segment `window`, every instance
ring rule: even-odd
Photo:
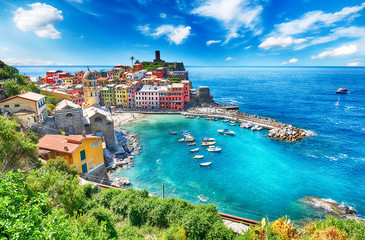
[[[102,119],[100,117],[96,117],[98,118],[95,118],[94,122],[102,122]]]
[[[15,104],[15,107],[19,107],[20,105],[19,104]]]
[[[9,108],[9,105],[4,105],[5,108]]]
[[[80,151],[80,155],[81,161],[87,160],[86,159],[86,155],[85,150],[81,150],[83,151]]]
[[[72,117],[73,116],[72,113],[68,113],[67,112],[66,117]]]

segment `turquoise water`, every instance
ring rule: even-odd
[[[295,219],[307,217],[319,217],[318,213],[310,210],[299,202],[305,195],[332,199],[352,206],[364,217],[365,211],[365,68],[331,67],[312,68],[228,67],[216,68],[188,67],[190,79],[194,87],[209,86],[214,97],[218,102],[238,104],[242,112],[274,118],[317,133],[318,135],[296,143],[279,142],[266,137],[266,131],[255,132],[237,127],[227,127],[236,130],[236,136],[219,136],[216,130],[223,127],[227,128],[226,123],[206,121],[202,119],[186,119],[181,116],[150,116],[137,123],[128,126],[127,129],[138,133],[143,147],[141,153],[135,160],[135,167],[118,172],[117,176],[129,176],[134,188],[145,188],[154,194],[161,196],[161,184],[165,183],[165,195],[169,196],[174,189],[172,196],[186,199],[195,203],[201,203],[196,195],[203,194],[223,212],[254,219],[265,217],[272,219],[285,215]],[[204,161],[213,161],[212,167],[200,168],[196,164],[203,161],[193,159],[186,144],[177,141],[181,136],[173,136],[168,134],[169,129],[188,129],[199,140],[207,135],[217,138],[218,146],[222,147],[222,153],[207,153],[202,147],[199,153],[205,155]],[[19,67],[20,71],[35,76],[42,72],[44,67]],[[337,95],[333,92],[340,87],[349,87],[349,95]],[[66,71],[71,71],[80,67],[67,67]],[[107,67],[94,67],[98,69]]]

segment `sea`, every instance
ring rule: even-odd
[[[124,128],[138,134],[142,147],[141,153],[134,159],[134,167],[114,173],[114,177],[129,177],[135,189],[147,189],[151,194],[162,197],[162,185],[164,185],[164,197],[183,198],[194,204],[213,204],[217,206],[218,211],[255,220],[266,218],[273,220],[286,215],[294,220],[310,218],[324,218],[324,213],[313,209],[305,204],[304,197],[309,196],[334,200],[354,208],[360,217],[365,217],[365,68],[359,67],[186,67],[194,88],[207,85],[216,102],[238,105],[241,112],[272,118],[284,123],[315,132],[315,136],[293,143],[272,140],[266,136],[267,130],[256,132],[219,121],[209,121],[202,119],[188,119],[179,115],[150,115]],[[170,130],[189,130],[200,146],[201,138],[209,136],[216,139],[217,145],[222,148],[221,153],[208,153],[204,147],[195,146],[188,147],[185,142],[177,142],[183,134],[169,135]],[[86,66],[75,66],[35,67],[18,67],[20,72],[33,76],[44,76],[47,69],[58,69],[71,72],[86,70]],[[198,154],[204,155],[204,159],[196,160],[188,149],[200,147]],[[226,128],[236,132],[235,136],[220,135],[216,130]],[[339,88],[349,88],[348,94],[339,95],[334,92]],[[91,66],[90,70],[109,69],[113,66]],[[199,167],[200,162],[213,162],[210,167]],[[205,202],[201,201],[197,195],[202,195],[209,199]]]

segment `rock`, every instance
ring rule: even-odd
[[[130,180],[128,178],[124,177],[122,178],[115,178],[112,183],[111,185],[115,187],[122,188],[120,187],[126,186],[131,184]]]

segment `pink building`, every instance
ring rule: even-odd
[[[160,87],[156,86],[143,85],[143,87],[137,91],[135,96],[136,106],[137,108],[150,109],[158,109],[159,107],[159,95]]]
[[[135,98],[136,91],[142,86],[142,83],[139,81],[135,81],[131,83],[129,87],[128,85],[127,91],[128,99],[128,108],[134,108],[136,107]]]

